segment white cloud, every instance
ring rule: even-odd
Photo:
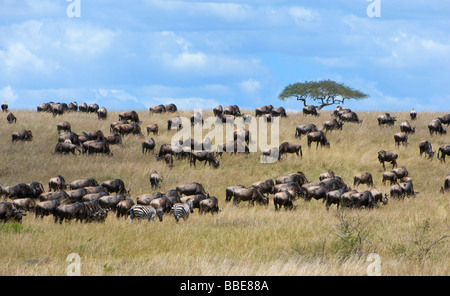
[[[18,97],[16,92],[12,89],[10,85],[8,85],[0,89],[0,99],[2,102],[5,101],[9,103],[12,103],[16,101]]]
[[[296,24],[301,24],[305,22],[309,22],[320,19],[319,18],[319,14],[309,9],[307,9],[303,7],[300,7],[296,6],[298,7],[293,7],[289,8],[289,13],[290,15],[294,20]]]
[[[241,81],[243,82],[239,83],[239,87],[246,93],[251,94],[253,94],[258,91],[261,87],[260,81],[252,79],[247,79],[249,80]]]

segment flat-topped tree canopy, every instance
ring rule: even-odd
[[[280,101],[294,96],[297,100],[302,101],[305,106],[307,106],[307,100],[309,99],[320,103],[321,104],[317,107],[319,110],[327,106],[338,104],[344,104],[345,100],[360,100],[368,98],[368,95],[358,90],[356,90],[344,84],[329,80],[324,80],[320,81],[314,81],[300,82],[286,86],[279,96]]]

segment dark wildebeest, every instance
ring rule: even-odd
[[[250,153],[250,148],[241,141],[230,141],[220,144],[218,144],[217,147],[216,155],[218,155],[222,156],[223,152],[240,153],[240,152],[248,154]]]
[[[76,151],[79,153],[77,154],[81,154],[81,150],[74,144],[66,142],[58,142],[55,147],[54,152],[51,154],[67,154],[71,153],[74,155],[76,155]]]
[[[208,198],[209,198],[209,194],[205,195],[201,194],[198,194],[194,195],[190,195],[179,198],[182,203],[188,203],[192,202],[192,209],[201,207],[200,206],[200,202],[205,199]]]
[[[274,193],[274,187],[275,185],[272,179],[268,179],[264,181],[259,181],[252,184],[251,186],[260,189],[261,193],[263,194],[270,193]]]
[[[378,125],[385,125],[383,124],[390,125],[394,125],[395,121],[397,121],[396,117],[392,117],[389,113],[385,113],[384,115],[381,115],[377,117]]]
[[[7,112],[8,110],[8,106],[7,102],[3,102],[1,106],[1,108],[3,112]]]
[[[67,132],[71,132],[71,126],[69,122],[65,121],[63,122],[61,122],[57,124],[57,131],[59,135],[61,132],[62,131]]]
[[[280,107],[279,108],[275,108],[270,111],[270,115],[272,115],[272,117],[287,117],[287,115],[285,109],[286,108]]]
[[[82,152],[83,154],[87,153],[89,155],[96,153],[96,154],[99,153],[104,154],[109,156],[113,156],[113,154],[110,149],[108,143],[103,141],[98,140],[95,140],[91,141],[87,141],[82,144]]]
[[[331,131],[337,129],[342,130],[343,124],[343,122],[338,120],[334,118],[332,118],[332,119],[323,123],[323,128],[326,132]]]
[[[441,121],[438,119],[434,119],[428,126],[428,130],[429,128],[430,135],[433,135],[433,133],[438,134],[446,134],[447,132],[443,127]]]
[[[273,110],[273,106],[271,105],[265,105],[267,106],[262,106],[255,109],[255,115],[256,117],[271,113],[271,110]]]
[[[135,123],[140,123],[139,117],[136,111],[124,111],[119,114],[119,121],[124,120],[129,120]]]
[[[115,127],[120,125],[123,124],[129,124],[131,123],[127,120],[124,120],[120,121],[112,122],[110,125],[110,132],[114,132],[113,131]]]
[[[408,121],[405,121],[400,124],[400,128],[401,132],[413,134],[415,133],[415,127],[412,127]]]
[[[450,144],[448,144],[440,147],[438,151],[437,158],[445,162],[445,159],[446,155],[450,155]]]
[[[164,106],[166,110],[166,112],[173,113],[177,112],[177,108],[175,104],[171,103],[169,104],[164,105]]]
[[[430,141],[422,141],[419,143],[419,147],[420,157],[424,153],[428,154],[428,157],[431,158],[433,157],[436,151],[432,151],[432,146]]]
[[[1,202],[0,205],[0,220],[3,220],[4,224],[10,220],[14,220],[20,223],[22,223],[22,216],[27,215],[25,214],[24,214],[22,210],[17,209],[15,205],[8,202]]]
[[[390,185],[392,185],[397,182],[397,178],[396,174],[392,171],[387,171],[389,172],[383,172],[382,179],[382,183],[385,184],[386,184],[386,180],[388,180],[390,181]]]
[[[64,190],[67,188],[64,177],[60,175],[57,176],[52,178],[48,181],[49,192],[54,191]]]
[[[251,187],[247,188],[235,189],[233,193],[233,205],[237,205],[238,204],[242,201],[250,201],[251,205],[255,205],[254,204],[255,201],[259,203],[260,204],[267,205],[269,201],[269,197],[268,196],[264,196],[258,188],[254,187]]]
[[[415,109],[414,111],[414,107],[410,112],[410,116],[411,120],[415,120],[417,117],[417,113]]]
[[[106,108],[104,107],[101,108],[97,110],[97,115],[99,120],[103,119],[107,119],[107,117],[108,113]]]
[[[351,111],[349,112],[344,113],[340,116],[340,120],[343,122],[349,122],[362,123],[362,119],[361,121],[358,116],[355,112]]]
[[[398,154],[397,154],[393,152],[382,150],[381,149],[378,153],[378,158],[380,163],[382,163],[384,170],[386,170],[385,163],[386,162],[391,162],[393,166],[394,167],[392,168],[397,167],[397,162]]]
[[[194,126],[196,124],[202,124],[202,125],[204,124],[204,120],[201,113],[200,112],[196,112],[195,114],[190,117],[191,126]]]
[[[283,205],[285,209],[286,210],[294,210],[296,209],[298,205],[294,205],[293,202],[295,198],[296,194],[294,191],[290,190],[283,190],[285,191],[275,193],[273,200],[274,201],[275,211],[279,211],[279,210]]]
[[[84,206],[85,205],[81,202],[76,202],[76,203],[61,205],[56,208],[53,213],[54,217],[54,223],[57,223],[59,219],[59,222],[61,225],[64,220],[68,221],[72,220],[74,217],[77,221],[81,221],[81,215],[79,214]]]
[[[372,174],[369,172],[367,172],[363,174],[356,174],[354,177],[354,181],[353,186],[358,186],[361,184],[366,184],[370,187],[374,186],[373,185],[373,181]]]
[[[202,185],[196,182],[193,182],[193,183],[181,185],[176,187],[176,191],[181,195],[192,195],[201,194],[205,195],[207,194]]]
[[[155,135],[159,134],[158,133],[159,128],[157,124],[151,124],[146,127],[147,133],[148,136],[151,132],[152,133]]]
[[[372,194],[373,198],[376,203],[380,202],[384,205],[386,205],[388,202],[388,195],[386,192],[384,195],[374,187],[373,187],[369,190]]]
[[[444,181],[444,186],[442,186],[440,192],[442,193],[446,193],[444,192],[450,191],[450,174],[448,175],[447,175]]]
[[[161,113],[165,113],[166,111],[166,109],[164,105],[159,105],[155,106],[151,106],[149,109],[149,112],[152,113],[157,113],[157,114]]]
[[[120,201],[116,206],[116,217],[118,218],[123,217],[127,218],[129,210],[134,206],[134,203],[132,199],[127,199]]]
[[[218,213],[219,211],[219,207],[218,200],[215,196],[211,196],[211,197],[204,199],[201,202],[200,200],[199,209],[199,214],[208,213],[213,213],[211,214]]]
[[[351,194],[351,200],[352,208],[361,208],[363,207],[367,209],[371,209],[375,206],[377,206],[377,204],[375,200],[372,195],[371,191],[367,190],[366,191],[359,193],[355,193]]]
[[[334,178],[336,176],[334,172],[331,170],[327,170],[329,171],[320,174],[319,176],[319,180],[321,181],[325,179],[332,178]]]
[[[67,140],[70,140],[71,143],[76,145],[80,145],[80,140],[78,134],[74,132],[64,132],[66,133],[61,133],[58,138],[58,142],[63,142]]]
[[[14,123],[16,123],[17,120],[13,113],[9,113],[7,116],[7,121],[9,124]]]
[[[165,159],[164,158],[167,153],[168,154],[177,155],[177,153],[181,152],[181,145],[179,146],[174,143],[174,145],[170,144],[162,144],[158,153],[156,156],[157,160]]]
[[[31,198],[24,198],[22,199],[16,199],[13,201],[13,205],[19,210],[21,210],[25,212],[34,210],[36,205],[35,200]]]
[[[164,160],[167,165],[171,168],[173,168],[174,167],[173,162],[173,155],[169,153],[168,153],[164,156]]]
[[[311,132],[307,134],[307,141],[308,147],[311,147],[311,143],[313,142],[317,142],[316,149],[318,148],[318,147],[320,143],[321,147],[330,147],[330,144],[327,139],[326,136],[325,132],[321,131],[323,130],[319,130],[317,131]]]
[[[301,145],[289,142],[283,142],[279,147],[279,158],[277,159],[281,160],[282,155],[289,153],[294,153],[301,158],[302,158],[302,150]]]
[[[147,140],[142,142],[142,154],[144,154],[150,151],[154,150],[156,144],[154,139],[152,138],[151,138]]]
[[[94,186],[99,186],[98,182],[93,178],[85,178],[87,179],[82,179],[71,182],[68,186],[70,190],[78,189],[80,188]]]
[[[401,179],[405,177],[408,177],[409,175],[409,174],[405,166],[401,166],[403,167],[393,169],[392,171],[396,176],[397,179]]]
[[[99,105],[95,103],[93,104],[88,105],[88,113],[97,113],[97,112],[99,109]]]
[[[127,198],[123,195],[119,194],[115,195],[109,195],[103,196],[98,199],[99,205],[104,209],[105,209],[116,212],[116,207],[119,202],[124,200]]]
[[[216,158],[213,152],[202,151],[195,152],[195,151],[190,153],[190,165],[194,164],[194,168],[196,165],[196,161],[205,161],[205,167],[208,162],[211,167],[211,165],[215,168],[219,168],[220,163]]]
[[[159,192],[152,194],[143,194],[136,197],[137,204],[148,205],[150,205],[151,201],[156,198],[159,198],[163,196],[163,193]]]
[[[331,191],[326,194],[326,206],[327,212],[332,204],[336,204],[337,206],[337,208],[338,210],[341,202],[341,198],[344,193],[348,191],[347,190],[346,188],[339,188],[339,189]]]
[[[61,201],[69,201],[69,197],[67,193],[65,191],[61,190],[53,192],[45,192],[41,194],[40,193],[39,200],[42,201],[46,201],[50,200],[57,199]]]
[[[163,181],[163,177],[160,177],[157,172],[158,171],[154,171],[150,176],[150,182],[152,190],[154,187],[155,189],[159,187],[160,188],[161,188],[161,184],[159,184]]]
[[[301,135],[304,135],[310,133],[308,132],[318,131],[318,129],[316,125],[314,124],[310,124],[306,125],[301,125],[296,127],[295,137],[297,138],[301,138]]]
[[[408,133],[402,132],[394,134],[395,145],[399,147],[400,145],[401,144],[406,145],[410,144],[408,142]]]
[[[447,124],[447,128],[450,124],[450,114],[447,114],[442,117],[438,117],[437,119],[443,124]]]
[[[317,111],[316,107],[312,105],[310,106],[305,106],[302,111],[303,111],[303,115],[309,115],[318,116],[320,115]]]
[[[174,127],[176,127],[178,131],[179,130],[183,127],[182,124],[182,120],[180,116],[176,116],[178,117],[171,118],[167,120],[168,124],[168,130],[170,130]]]
[[[78,188],[80,189],[71,190],[66,192],[68,196],[70,202],[81,202],[84,196],[90,193],[89,192],[87,189],[83,188]]]
[[[219,105],[213,108],[213,110],[214,116],[218,116],[223,114],[223,109],[222,105]]]
[[[87,113],[88,111],[88,107],[87,103],[83,103],[79,105],[79,110],[80,112],[84,112]]]
[[[36,204],[35,209],[35,218],[41,217],[41,219],[45,216],[53,215],[56,208],[60,205],[61,201],[58,199],[53,199],[46,201],[42,201]]]
[[[21,183],[17,185],[4,187],[0,184],[0,196],[4,195],[4,199],[8,198],[12,199],[27,198],[35,198],[36,196],[36,189],[33,189],[30,185]]]
[[[48,112],[50,109],[51,108],[50,103],[44,103],[37,106],[37,112]]]
[[[14,131],[11,135],[12,141],[13,144],[16,141],[32,141],[33,137],[31,130],[21,130],[23,131],[15,132]]]
[[[122,137],[121,135],[116,133],[116,134],[106,136],[104,141],[110,145],[116,145],[116,144],[121,146],[124,147],[123,143],[122,142]]]
[[[134,135],[138,135],[141,137],[143,137],[143,132],[142,134],[141,128],[138,124],[133,122],[133,123],[118,124],[113,128],[113,132],[116,133],[120,134],[122,136],[131,134]]]
[[[108,193],[114,193],[112,192],[122,195],[124,195],[128,193],[126,190],[123,180],[119,179],[115,179],[113,180],[109,180],[105,181],[100,185],[103,186],[105,188]]]
[[[94,201],[98,201],[101,197],[110,195],[108,193],[104,191],[99,191],[101,192],[93,193],[89,193],[83,196],[82,199],[83,202]]]
[[[241,116],[240,108],[236,105],[228,105],[230,106],[226,106],[223,111],[223,114],[227,115],[240,116]]]
[[[309,182],[306,177],[304,173],[300,171],[298,171],[298,172],[290,174],[290,175],[278,177],[275,182],[277,184],[284,184],[292,182],[294,182],[301,186]]]
[[[413,188],[412,180],[408,180],[408,181],[400,183],[398,183],[392,186],[390,190],[390,194],[392,198],[403,198],[406,196],[414,196],[419,192],[415,192]]]
[[[226,188],[226,202],[232,201],[231,200],[232,196],[233,198],[234,190],[244,188],[246,187],[242,185],[238,185],[236,186],[231,186]]]

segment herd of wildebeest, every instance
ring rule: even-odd
[[[23,216],[31,210],[37,218],[52,215],[55,223],[74,219],[78,221],[104,221],[110,211],[114,212],[117,217],[130,217],[130,222],[135,218],[153,220],[156,216],[162,221],[163,215],[173,213],[177,222],[182,214],[185,219],[197,208],[199,213],[219,213],[219,199],[209,194],[202,185],[196,182],[180,185],[170,191],[142,194],[133,200],[123,181],[119,178],[100,182],[92,178],[66,182],[63,176],[59,175],[48,180],[48,192],[40,182],[7,186],[0,185],[0,195],[5,201],[0,203],[0,221],[14,220],[21,222]],[[380,192],[375,186],[371,172],[355,174],[352,184],[353,188],[366,184],[368,189],[360,191],[353,189],[331,170],[322,173],[317,181],[311,181],[300,171],[273,179],[257,181],[248,186],[238,185],[225,188],[225,201],[236,205],[244,201],[254,204],[268,205],[271,195],[276,212],[283,207],[287,210],[296,210],[300,197],[306,201],[323,200],[327,210],[334,204],[342,208],[364,208],[371,209],[387,203],[389,198],[400,199],[418,194],[414,189],[412,180],[405,166],[397,167],[398,153],[382,150],[377,153],[384,170],[381,183],[391,182],[389,193]],[[138,113],[134,111],[124,111],[119,114],[118,121],[110,123],[110,135],[106,135],[100,130],[77,133],[72,131],[70,123],[65,121],[57,124],[58,139],[53,154],[92,154],[100,153],[112,156],[110,145],[122,145],[122,137],[129,135],[144,137]],[[217,145],[217,151],[213,151],[211,142],[207,137],[199,143],[190,138],[184,141],[162,144],[155,155],[158,160],[164,160],[172,169],[175,160],[187,159],[191,165],[196,165],[196,161],[205,161],[215,168],[219,167],[222,152],[238,152],[249,153],[248,144],[252,137],[248,130],[235,130],[234,141]],[[339,105],[332,113],[332,119],[324,122],[321,130],[314,124],[296,126],[295,138],[307,137],[308,148],[314,142],[324,148],[331,147],[325,135],[332,130],[342,130],[344,122],[362,123],[356,113]],[[99,108],[98,104],[56,103],[50,102],[37,106],[37,112],[49,112],[56,116],[69,112],[96,113],[100,121],[109,118],[106,108]],[[286,153],[294,153],[302,157],[301,145],[291,142],[284,142],[278,146],[262,152],[263,157],[272,155],[274,149],[277,153],[279,162]],[[225,122],[236,117],[252,115],[242,114],[237,105],[224,107],[218,106],[213,109],[214,116]],[[255,117],[263,116],[270,123],[273,117],[288,117],[283,107],[277,108],[269,105],[256,108]],[[450,114],[432,120],[428,126],[430,135],[447,134],[444,125],[450,125]],[[400,132],[394,135],[395,145],[407,145],[409,135],[416,131],[406,119],[400,125]],[[12,142],[33,140],[32,131],[25,130],[11,133]],[[150,106],[149,113],[178,112],[174,104]],[[435,153],[429,141],[420,141],[419,146],[420,157],[424,154],[433,159]],[[164,178],[154,171],[149,178],[151,190],[160,189]],[[142,142],[142,155],[156,150],[156,143],[153,137]],[[377,117],[378,125],[394,125],[397,119],[388,113]],[[450,155],[450,143],[438,148],[437,158],[444,163],[446,155]],[[12,124],[18,120],[10,111],[6,102],[0,107],[7,115],[7,122]],[[320,116],[315,106],[304,106],[303,115]],[[168,130],[182,126],[178,116],[168,120]],[[159,129],[157,123],[146,126],[147,135],[158,135]],[[439,192],[444,193],[450,191],[450,175],[448,173]],[[200,114],[194,114],[191,118],[191,125],[204,122]],[[410,113],[411,122],[417,119],[417,112],[413,109]],[[392,163],[392,170],[386,171],[385,162]]]

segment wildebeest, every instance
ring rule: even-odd
[[[277,184],[284,184],[292,182],[296,183],[300,186],[301,186],[309,182],[306,177],[304,173],[300,171],[298,171],[298,172],[290,174],[286,176],[282,176],[277,178],[275,182]]]
[[[155,135],[159,134],[158,133],[159,128],[157,124],[151,124],[146,127],[147,133],[148,136],[151,132],[152,133]]]
[[[116,133],[116,134],[105,136],[105,137],[104,141],[110,145],[116,145],[116,144],[121,146],[124,147],[123,143],[122,142],[122,137],[121,135]]]
[[[166,112],[170,113],[174,113],[177,112],[178,109],[177,108],[175,104],[171,103],[169,104],[164,105],[164,106],[166,110]]]
[[[410,116],[411,120],[415,120],[417,117],[417,113],[415,109],[413,108],[410,112]]]
[[[216,155],[218,155],[222,156],[223,151],[224,152],[239,153],[246,153],[246,154],[250,153],[250,149],[249,148],[246,144],[241,141],[231,141],[220,144],[217,145]]]
[[[261,193],[263,194],[270,193],[274,193],[274,187],[275,185],[273,180],[271,179],[266,179],[268,180],[255,182],[250,186],[260,189]]]
[[[208,198],[206,198],[200,201],[199,208],[199,214],[208,213],[212,213],[212,214],[220,212],[219,211],[219,204],[218,200],[215,196],[211,196]]]
[[[318,129],[316,125],[314,124],[310,124],[306,125],[301,125],[296,127],[295,137],[297,138],[301,138],[301,135],[304,135],[309,133],[310,132],[317,131]]]
[[[106,108],[104,107],[101,108],[96,111],[97,113],[97,115],[99,120],[103,119],[107,119],[108,113]]]
[[[323,123],[323,128],[326,132],[338,129],[342,131],[343,123],[342,121],[339,121],[334,118],[332,118],[332,119]]]
[[[390,188],[390,194],[391,198],[403,198],[406,196],[414,196],[419,192],[415,192],[413,188],[412,180],[408,180],[408,181],[400,183],[397,183]]]
[[[394,125],[395,121],[397,121],[396,117],[391,116],[389,113],[385,113],[384,115],[381,115],[377,117],[378,125],[382,125],[386,124],[387,125]]]
[[[311,143],[313,142],[317,142],[316,149],[318,148],[318,147],[320,143],[321,147],[330,147],[330,144],[327,139],[326,136],[325,132],[321,131],[323,130],[319,130],[317,131],[311,132],[307,134],[307,141],[308,147],[311,147]]]
[[[127,218],[128,214],[129,216],[129,211],[134,205],[134,203],[132,199],[127,199],[120,201],[116,206],[116,217],[118,218],[123,217]]]
[[[116,194],[118,195],[110,195],[102,196],[98,199],[99,205],[103,208],[114,212],[116,211],[116,207],[119,202],[125,200],[126,198],[125,196],[121,194]]]
[[[244,188],[246,187],[242,185],[238,185],[236,186],[232,186],[226,187],[225,192],[226,190],[226,197],[225,201],[227,202],[231,201],[231,199],[233,196],[234,190]]]
[[[97,113],[97,112],[99,109],[99,105],[95,103],[93,104],[89,104],[88,107],[88,113]]]
[[[205,199],[210,197],[209,194],[204,195],[202,194],[198,194],[194,195],[190,195],[179,198],[182,203],[188,203],[192,202],[192,209],[201,207],[200,206],[200,202]],[[193,210],[192,211],[193,213]]]
[[[344,193],[348,191],[347,190],[346,188],[338,188],[340,189],[333,190],[331,191],[326,193],[326,199],[325,197],[326,205],[327,212],[332,204],[336,204],[337,206],[337,208],[338,210],[341,202],[341,198]]]
[[[386,205],[388,202],[388,197],[387,193],[384,194],[377,190],[377,188],[373,187],[372,188],[368,190],[372,193],[373,198],[376,203],[380,202],[384,205]]]
[[[437,156],[438,159],[445,162],[445,159],[446,155],[450,155],[450,144],[446,144],[448,145],[443,145],[439,148]]]
[[[318,116],[320,115],[317,111],[316,107],[312,105],[308,106],[305,106],[302,111],[303,111],[303,115],[309,115]]]
[[[63,122],[61,122],[57,123],[57,131],[59,135],[61,132],[62,131],[67,132],[71,132],[71,124],[69,122],[65,121]]]
[[[160,175],[156,172],[158,171],[154,171],[150,176],[150,182],[152,190],[154,187],[155,189],[159,187],[160,189],[161,185],[160,183],[163,181],[163,177],[159,176]]]
[[[170,130],[175,127],[179,130],[183,127],[182,124],[182,120],[180,116],[176,116],[178,117],[171,118],[167,120],[168,126],[168,130]]]
[[[0,196],[4,196],[4,199],[8,198],[12,199],[29,198],[37,198],[36,193],[37,193],[36,189],[27,184],[21,183],[20,184],[13,186],[9,186],[3,187],[0,183]]]
[[[7,112],[8,110],[8,106],[7,102],[3,102],[1,106],[1,108],[3,112]]]
[[[408,133],[402,132],[394,134],[395,145],[399,147],[401,145],[399,144],[408,145]]]
[[[447,124],[448,127],[450,124],[450,114],[447,114],[442,117],[438,117],[437,119],[443,124]]]
[[[87,113],[88,111],[88,105],[85,103],[83,103],[79,105],[79,110],[80,112],[84,112]]]
[[[138,135],[141,137],[143,137],[143,132],[142,134],[141,128],[137,123],[133,122],[134,123],[129,123],[119,124],[115,126],[114,125],[113,132],[116,133],[117,133],[121,135],[122,136],[131,134],[134,135]]]
[[[409,172],[407,170],[405,166],[401,166],[403,167],[393,169],[392,171],[396,176],[397,179],[401,179],[405,177],[407,177],[409,176]]]
[[[78,134],[74,132],[63,132],[65,133],[61,133],[58,138],[58,142],[63,142],[67,140],[70,140],[71,143],[76,145],[80,145],[80,140]]]
[[[82,152],[83,154],[87,153],[88,155],[101,153],[109,156],[113,156],[113,154],[111,151],[107,142],[99,140],[90,140],[92,141],[87,141],[82,144]]]
[[[177,155],[181,150],[181,145],[179,146],[175,145],[175,142],[174,145],[170,144],[162,144],[160,147],[158,154],[156,155],[156,159],[159,160],[164,159],[165,155],[168,154]]]
[[[428,126],[429,131],[430,135],[433,135],[433,133],[438,134],[446,134],[447,132],[443,127],[441,121],[438,119],[436,119],[432,121]]]
[[[4,224],[10,220],[14,220],[20,223],[22,223],[22,216],[27,215],[21,210],[17,209],[15,205],[11,203],[7,202],[1,202],[0,205],[0,220],[3,220]]]
[[[391,185],[392,185],[397,182],[397,178],[396,174],[392,171],[387,171],[389,172],[383,172],[382,179],[382,183],[385,184],[386,184],[386,181],[389,180]]]
[[[210,166],[212,165],[215,169],[219,167],[220,163],[216,158],[213,152],[201,151],[195,152],[197,151],[193,151],[190,155],[190,165],[194,164],[194,168],[196,165],[196,161],[205,161],[205,167],[208,162]]]
[[[174,166],[173,162],[174,164],[173,155],[168,153],[165,156],[164,154],[164,159],[165,163],[170,167],[168,168],[173,168]]]
[[[155,105],[157,106],[152,106],[149,108],[149,112],[152,113],[165,113],[166,111],[166,109],[164,105]]]
[[[387,162],[391,162],[393,166],[394,167],[392,168],[397,167],[397,162],[398,154],[397,154],[393,152],[382,150],[381,149],[378,153],[378,157],[380,164],[381,162],[385,171],[386,168],[384,163]]]
[[[201,194],[205,195],[207,194],[203,187],[200,183],[195,182],[187,184],[176,186],[176,191],[181,195],[192,195]]]
[[[228,105],[230,106],[226,106],[223,111],[223,114],[227,115],[240,116],[241,116],[240,108],[236,105]]]
[[[68,186],[70,190],[78,189],[80,188],[94,186],[99,186],[98,182],[93,178],[88,178],[84,179],[76,180],[72,182],[68,185]]]
[[[128,194],[128,193],[125,187],[123,180],[119,179],[115,179],[113,180],[109,180],[102,182],[100,186],[104,187],[105,190],[109,193],[113,193],[113,192],[121,195],[125,195]]]
[[[400,124],[400,128],[401,132],[413,134],[415,133],[415,127],[412,127],[408,121],[405,121]]]
[[[199,124],[203,125],[204,124],[204,120],[201,113],[199,112],[195,112],[190,118],[191,126],[194,126],[195,124]]]
[[[45,216],[54,215],[54,212],[56,208],[60,205],[61,201],[58,199],[54,199],[46,201],[42,201],[36,204],[34,211],[35,211],[35,218],[36,218],[40,217],[41,219]]]
[[[447,175],[444,181],[444,186],[442,186],[440,192],[443,193],[450,191],[450,174],[448,175]]]
[[[377,204],[375,200],[372,195],[371,191],[367,190],[363,191],[365,192],[355,193],[351,194],[351,207],[354,208],[361,208],[363,207],[367,209],[371,209],[375,206],[377,206]]]
[[[14,123],[16,123],[17,119],[13,113],[9,113],[7,116],[7,121],[9,124]]]
[[[135,123],[140,123],[139,117],[136,111],[125,111],[120,113],[119,114],[119,121],[124,120],[129,120]]]
[[[67,154],[72,153],[70,154],[76,155],[75,151],[79,153],[77,154],[81,154],[81,150],[79,149],[77,145],[71,143],[63,142],[58,142],[55,147],[53,154]]]
[[[11,134],[12,142],[13,143],[17,141],[32,141],[33,137],[31,130],[21,130],[23,131],[15,132],[14,132]]]
[[[321,181],[328,178],[334,178],[336,176],[334,172],[331,170],[327,170],[329,171],[320,174],[319,176],[319,180]]]
[[[250,204],[253,205],[255,201],[260,204],[267,205],[269,201],[269,197],[268,196],[264,196],[258,188],[251,186],[253,187],[245,188],[235,189],[233,193],[233,205],[237,205],[242,201],[250,201]]]
[[[287,117],[287,115],[284,107],[280,107],[278,108],[274,108],[270,111],[270,115],[273,117]]]
[[[53,190],[54,191],[65,190],[67,187],[64,177],[60,175],[57,176],[52,178],[48,181],[49,192]]]
[[[433,157],[436,151],[434,151],[432,150],[432,146],[430,141],[422,141],[419,143],[419,147],[420,157],[424,153],[428,154],[428,157],[431,158]]]
[[[349,122],[362,123],[362,119],[361,121],[358,116],[355,112],[351,111],[350,112],[346,112],[340,115],[340,117],[339,117],[342,122]]]
[[[16,208],[17,209],[25,212],[34,210],[34,209],[36,205],[35,200],[31,198],[24,198],[20,199],[15,199],[13,202],[13,204]]]
[[[354,177],[354,181],[353,186],[357,186],[361,184],[366,184],[371,187],[373,186],[373,178],[371,173],[369,172],[367,172],[363,174],[356,174]]]
[[[255,109],[255,116],[261,116],[266,114],[270,114],[270,113],[273,108],[273,106],[271,105],[265,105],[267,106],[262,106]]]
[[[285,209],[286,210],[294,210],[296,209],[298,205],[294,205],[293,202],[296,196],[295,192],[289,190],[285,190],[281,192],[277,192],[274,196],[273,200],[275,208],[275,211],[278,211],[283,205]]]
[[[222,105],[219,105],[213,108],[213,110],[214,116],[218,116],[223,114],[223,109]]]
[[[60,200],[61,202],[66,201],[70,201],[68,194],[63,190],[58,190],[60,191],[50,192],[45,192],[39,195],[39,200],[42,201],[46,201],[56,199]]]
[[[302,158],[302,150],[301,145],[290,142],[283,142],[279,147],[279,160],[281,160],[282,155],[289,153],[294,153],[301,158]]]
[[[142,154],[144,154],[150,151],[154,150],[156,143],[154,139],[152,138],[151,138],[147,140],[142,142]]]

